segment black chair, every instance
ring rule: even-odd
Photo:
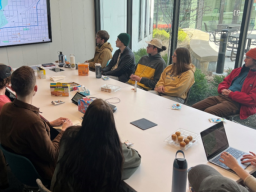
[[[30,160],[23,156],[15,154],[9,151],[4,147],[1,145],[0,144],[0,149],[2,150],[8,164],[9,164],[11,171],[18,180],[25,185],[25,190],[34,189],[38,189],[37,182],[36,184],[36,179],[39,178],[42,180],[41,176],[38,173],[34,166],[31,162]],[[47,181],[43,180],[46,185],[50,185],[50,181]]]
[[[184,99],[184,104],[188,104],[187,103],[189,99],[190,92],[193,85],[192,85],[189,90],[187,94],[187,96],[185,100]]]
[[[216,43],[220,41],[217,41],[216,36],[216,32],[214,31],[209,31],[207,24],[204,22],[205,30],[209,35],[209,41]]]

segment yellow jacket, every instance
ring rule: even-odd
[[[95,69],[95,63],[100,63],[102,68],[106,67],[107,62],[112,58],[112,51],[113,49],[110,43],[109,42],[105,42],[100,48],[97,46],[96,46],[94,58],[90,60],[88,60],[89,64],[89,67],[93,69]]]
[[[194,83],[195,82],[194,77],[194,73],[196,69],[196,67],[192,64],[190,64],[191,70],[184,72],[178,76],[173,76],[169,73],[170,69],[171,71],[172,65],[167,66],[161,75],[160,79],[156,85],[156,87],[163,86],[164,86],[164,90],[166,95],[177,97],[179,97],[183,99],[186,99],[188,91]]]

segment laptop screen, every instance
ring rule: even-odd
[[[229,147],[229,146],[223,122],[221,122],[201,132],[201,136],[203,143],[206,155],[208,160],[212,158],[220,153],[224,150]]]

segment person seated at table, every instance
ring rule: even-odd
[[[0,113],[3,106],[7,103],[11,102],[11,100],[5,95],[6,89],[6,85],[7,87],[10,83],[11,69],[12,68],[3,64],[0,64]],[[0,189],[4,189],[9,187],[8,177],[6,167],[6,162],[1,149],[0,152]]]
[[[96,99],[91,103],[86,111],[82,122],[82,126],[73,126],[67,129],[62,138],[60,144],[60,152],[57,164],[51,184],[51,190],[55,192],[76,191],[107,191],[115,192],[124,191],[119,189],[124,187],[121,181],[128,178],[133,174],[140,164],[141,158],[137,151],[120,142],[120,138],[116,129],[113,113],[109,105],[101,99]]]
[[[184,101],[187,97],[188,92],[195,81],[194,78],[195,66],[191,63],[191,59],[189,51],[187,48],[182,48],[182,47],[176,49],[172,57],[173,64],[172,64],[165,68],[165,69],[162,73],[160,79],[157,83],[155,87],[155,91],[150,91],[153,93],[158,94],[166,98],[182,103],[184,103]]]
[[[95,69],[95,63],[100,63],[102,68],[106,67],[107,63],[112,57],[112,51],[113,49],[110,43],[108,42],[107,42],[110,36],[109,36],[108,32],[104,30],[101,30],[97,32],[96,37],[96,46],[95,51],[94,58],[93,58],[89,60],[85,61],[85,63],[89,63],[89,68],[94,71]]]
[[[234,181],[228,178],[223,176],[217,171],[213,168],[208,165],[201,164],[191,168],[191,169],[188,173],[188,180],[193,192],[217,192],[221,191],[226,192],[249,192],[246,188]],[[255,182],[255,178],[254,178],[248,174],[247,180],[245,184],[245,185],[251,189],[255,192]]]
[[[155,38],[148,42],[147,50],[148,56],[143,56],[139,61],[136,67],[135,73],[130,76],[130,81],[129,79],[128,83],[134,85],[136,80],[138,86],[146,90],[150,90],[154,89],[156,84],[160,78],[161,74],[165,68],[166,64],[162,57],[161,58],[160,52],[166,50],[166,47],[162,45],[162,41],[160,40]]]
[[[250,50],[246,53],[246,57],[244,61],[245,63],[242,67],[234,69],[224,80],[224,81],[220,83],[218,87],[218,91],[219,95],[210,97],[203,100],[191,106],[197,109],[222,117],[227,117],[231,115],[238,114],[240,110],[240,118],[245,119],[252,115],[256,113],[256,52],[256,48]]]
[[[27,157],[30,160],[37,170],[40,176],[44,179],[51,180],[55,167],[59,150],[59,142],[66,128],[72,125],[72,122],[68,119],[62,117],[51,122],[48,122],[41,118],[39,108],[32,105],[33,96],[36,94],[38,88],[36,84],[36,79],[34,70],[27,66],[22,66],[13,72],[11,78],[11,87],[16,92],[17,98],[11,103],[6,103],[3,107],[0,116],[0,139],[1,145],[11,152]],[[62,130],[52,141],[50,138],[51,126],[62,126]]]
[[[130,76],[134,71],[135,67],[135,60],[134,55],[130,48],[129,49],[128,45],[130,41],[130,35],[126,33],[122,33],[118,35],[118,37],[116,41],[116,45],[119,49],[115,52],[108,66],[103,69],[102,70],[102,74],[110,77],[114,79],[118,80],[122,82],[126,82],[129,80]]]

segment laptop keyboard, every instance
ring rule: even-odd
[[[224,151],[227,152],[237,159],[241,157],[242,155],[246,154],[246,153],[230,147],[231,148],[229,148],[226,150]],[[221,154],[220,154],[213,159],[211,159],[211,162],[220,166],[226,169],[229,169],[229,167],[228,167],[224,164],[219,161],[220,158],[221,160]]]

